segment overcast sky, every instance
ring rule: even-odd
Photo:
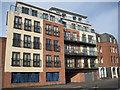
[[[118,38],[118,3],[116,2],[26,2],[29,4],[34,5],[38,7],[45,8],[43,9],[48,9],[52,6],[63,9],[67,10],[81,14],[88,16],[87,21],[89,21],[92,26],[95,30],[96,32],[101,33],[107,33],[111,34],[116,37],[117,40]],[[0,23],[0,27],[3,27],[1,28],[3,29],[0,28],[0,36],[6,36],[6,14],[9,9],[10,11],[10,6],[11,4],[15,5],[15,2],[1,2],[0,4],[0,17],[1,17],[0,20],[2,20]],[[2,15],[2,18],[1,16]]]

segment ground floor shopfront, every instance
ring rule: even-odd
[[[116,78],[120,77],[120,67],[99,67],[99,78]]]

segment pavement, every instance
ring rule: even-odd
[[[117,79],[105,79],[93,81],[87,82],[83,82],[69,83],[62,85],[54,85],[40,86],[36,86],[33,88],[81,88],[86,89],[93,88],[97,89],[98,88],[112,88],[112,90],[116,89],[114,90],[120,90],[120,78],[115,78]]]

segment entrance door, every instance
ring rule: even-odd
[[[85,81],[92,81],[92,72],[85,72]]]

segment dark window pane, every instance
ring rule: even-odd
[[[22,8],[22,13],[29,14],[29,8],[23,7]]]
[[[40,54],[34,54],[33,57],[33,66],[36,67],[40,67],[41,63],[40,65],[41,62],[40,61]]]
[[[13,72],[12,75],[12,81],[10,82],[15,83],[26,83],[39,82],[39,73],[37,72]]]
[[[37,16],[37,11],[36,10],[32,10],[32,16],[38,17]]]
[[[31,36],[27,35],[24,35],[24,47],[27,48],[31,48]]]
[[[31,58],[30,53],[23,53],[23,66],[28,67],[30,67],[30,62]]]
[[[54,66],[56,67],[60,67],[60,59],[59,55],[54,55]]]
[[[24,29],[24,30],[31,31],[31,20],[30,19],[26,19],[25,17]]]
[[[52,67],[52,56],[50,55],[46,55],[46,67]]]
[[[52,50],[52,44],[50,43],[52,43],[51,39],[46,39],[46,50]]]
[[[36,49],[40,49],[40,38],[38,37],[34,37],[34,47],[32,48]]]
[[[21,35],[16,33],[14,33],[13,36],[13,46],[18,47],[22,46],[21,45]]]
[[[59,72],[47,72],[46,75],[46,81],[59,81]]]
[[[60,32],[59,34],[58,26],[54,26],[54,36],[59,36]]]
[[[46,24],[46,34],[51,35],[52,35],[52,29],[50,24]]]
[[[12,52],[12,66],[20,66],[20,52]]]
[[[40,22],[36,21],[34,21],[34,32],[36,32],[40,33]]]
[[[18,29],[22,29],[22,17],[16,16],[14,18],[14,28]]]

